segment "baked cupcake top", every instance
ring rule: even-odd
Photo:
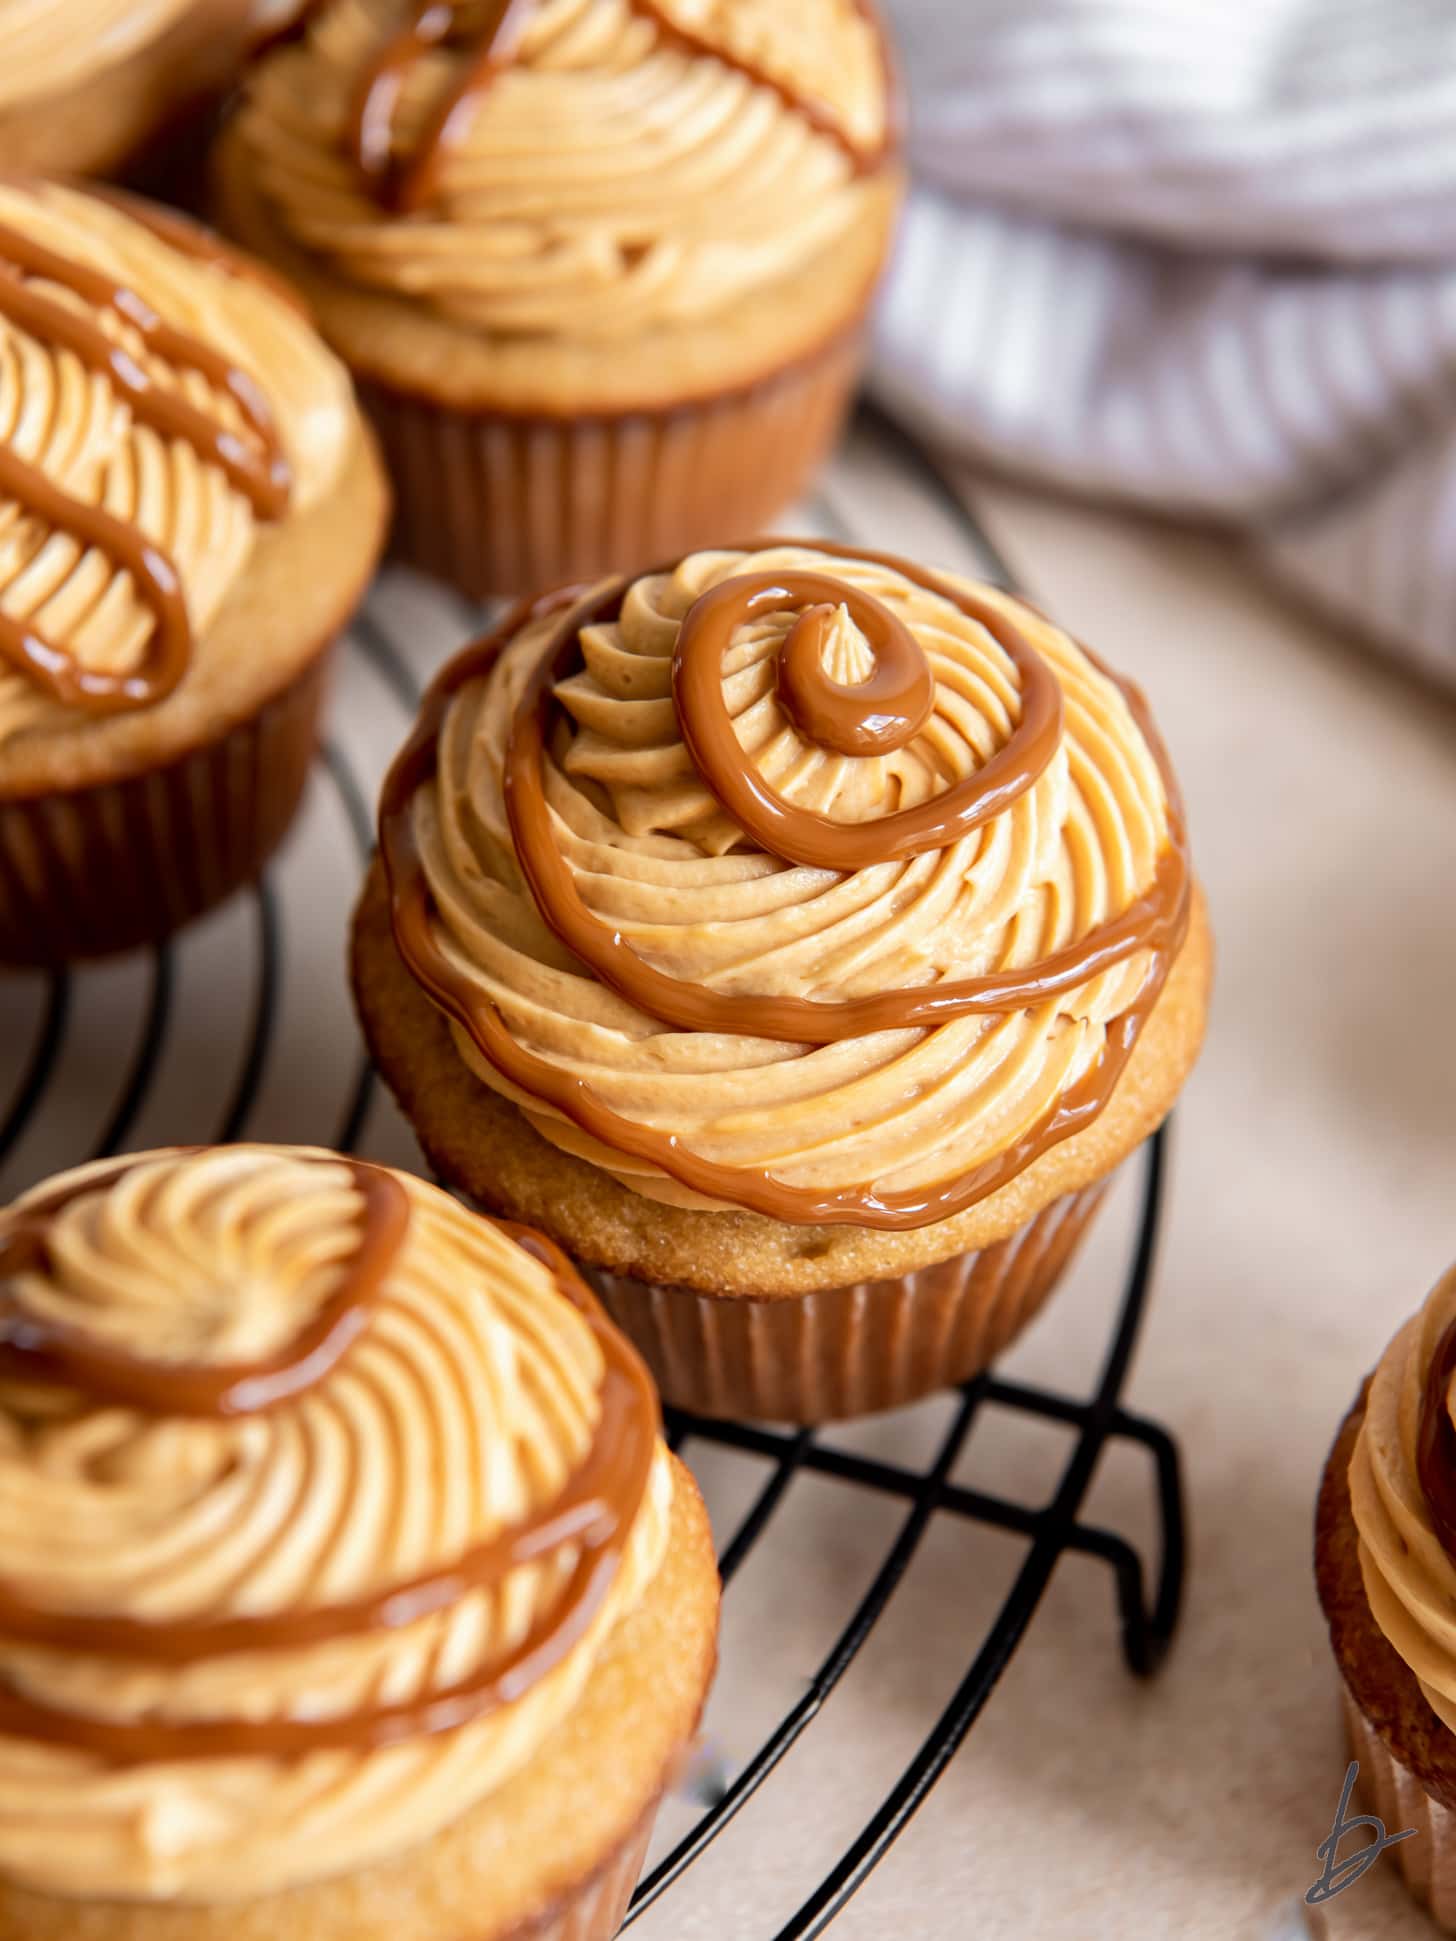
[[[47,1894],[211,1901],[258,1895],[362,1865],[429,1837],[483,1799],[530,1758],[581,1693],[606,1633],[639,1599],[661,1562],[672,1488],[653,1393],[640,1364],[548,1242],[494,1226],[418,1180],[316,1151],[240,1147],[155,1154],[83,1169],[50,1183],[0,1217],[0,1872]]]
[[[1188,930],[1191,881],[1178,793],[1141,698],[1050,622],[1004,593],[847,548],[781,544],[694,555],[667,571],[546,597],[444,671],[384,789],[380,836],[402,961],[449,1018],[460,1057],[552,1143],[603,1168],[639,1194],[683,1207],[743,1208],[782,1221],[909,1229],[945,1218],[997,1191],[1052,1145],[1091,1123],[1112,1095]]]
[[[1389,1643],[1415,1676],[1428,1703],[1444,1725],[1456,1732],[1456,1272],[1453,1268],[1389,1345],[1370,1381],[1362,1421],[1349,1468],[1350,1501],[1358,1535],[1361,1570],[1371,1613]]]
[[[245,573],[262,530],[317,503],[338,479],[357,430],[348,377],[285,293],[193,226],[131,201],[53,184],[0,182],[0,781],[21,744],[74,735],[97,717],[149,711],[173,693],[207,650],[207,630]]]
[[[255,74],[240,124],[258,187],[281,232],[350,283],[407,297],[436,315],[495,336],[595,341],[710,318],[832,249],[855,229],[866,188],[892,154],[891,89],[882,37],[866,0],[517,0],[426,7],[417,0],[328,0],[303,44],[276,54]]]

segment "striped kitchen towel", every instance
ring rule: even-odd
[[[909,76],[915,184],[896,267],[878,317],[874,382],[882,403],[934,439],[1062,486],[1236,524],[1273,572],[1382,643],[1456,685],[1456,5],[1450,0],[888,0]]]

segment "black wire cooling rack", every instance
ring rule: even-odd
[[[373,844],[373,793],[433,663],[481,626],[482,615],[443,591],[388,574],[353,627],[331,733],[301,834],[266,879],[193,934],[120,966],[0,982],[0,1200],[60,1166],[151,1145],[276,1137],[379,1152],[378,1122],[390,1116],[348,1015],[341,973],[347,908]],[[947,1519],[1016,1539],[1023,1548],[1004,1602],[966,1647],[966,1671],[901,1770],[772,1941],[805,1941],[824,1932],[906,1827],[969,1732],[1026,1632],[1060,1559],[1070,1554],[1100,1560],[1111,1571],[1127,1668],[1141,1678],[1158,1669],[1178,1623],[1184,1572],[1184,1519],[1178,1448],[1167,1431],[1120,1403],[1148,1296],[1162,1203],[1166,1143],[1161,1133],[1146,1146],[1125,1278],[1098,1376],[1083,1394],[985,1375],[964,1386],[924,1461],[885,1460],[824,1435],[668,1413],[668,1440],[691,1463],[722,1450],[752,1465],[754,1482],[719,1551],[725,1589],[764,1540],[798,1479],[828,1478],[900,1509],[892,1539],[831,1645],[771,1730],[708,1789],[711,1797],[639,1885],[626,1921],[629,1928],[669,1896],[674,1929],[685,1932],[693,1902],[690,1873],[810,1729],[870,1641],[933,1526]],[[966,1485],[954,1476],[974,1424],[996,1416],[1054,1425],[1071,1439],[1062,1467],[1040,1505]],[[972,517],[924,453],[878,418],[863,417],[856,431],[858,481],[880,510],[898,493],[918,495],[971,546],[990,577],[1010,577]],[[1140,1551],[1125,1536],[1083,1520],[1083,1507],[1103,1453],[1116,1442],[1151,1458],[1158,1531],[1152,1588]],[[856,522],[828,495],[812,506],[804,529],[853,540]],[[305,899],[290,887],[293,851],[313,849]],[[394,1159],[413,1157],[396,1125]]]

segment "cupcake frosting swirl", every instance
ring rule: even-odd
[[[235,1148],[151,1156],[70,1176],[0,1218],[0,1872],[38,1890],[65,1895],[214,1901],[263,1893],[363,1865],[427,1837],[470,1809],[528,1759],[582,1691],[605,1633],[642,1593],[661,1557],[670,1484],[649,1386],[560,1259],[493,1227],[416,1180],[293,1149]]]
[[[1445,1726],[1456,1732],[1456,1420],[1456,1273],[1455,1269],[1438,1284],[1422,1308],[1392,1340],[1371,1379],[1349,1473],[1352,1512],[1358,1533],[1362,1576],[1373,1617],[1393,1648],[1413,1673],[1432,1709]]]
[[[889,86],[880,31],[858,0],[612,0],[480,0],[451,9],[420,9],[403,0],[329,0],[302,46],[277,54],[254,76],[241,125],[260,187],[285,233],[352,283],[411,298],[468,327],[513,337],[611,338],[703,319],[811,261],[849,231],[862,211],[864,183],[889,150]],[[422,15],[452,26],[447,37],[420,47],[409,34]]]
[[[20,733],[68,727],[78,711],[146,706],[164,698],[186,673],[195,645],[244,572],[261,526],[323,497],[341,470],[354,423],[347,377],[289,300],[181,223],[90,193],[53,185],[0,184],[0,746]]]
[[[195,4],[195,0],[45,0],[0,0],[0,111],[57,94],[122,61],[156,39]]]
[[[743,1207],[779,1218],[902,1228],[926,1223],[983,1197],[1101,1109],[1156,998],[1188,923],[1189,877],[1177,797],[1141,702],[1059,630],[1007,596],[863,554],[787,545],[691,556],[676,567],[513,618],[501,638],[448,669],[386,787],[380,830],[403,960],[450,1016],[458,1051],[479,1078],[517,1103],[540,1133],[648,1196],[687,1206]]]
[[[0,113],[61,94],[114,67],[151,45],[198,5],[198,0],[0,0]],[[260,36],[281,28],[300,12],[305,0],[230,0],[230,15]]]

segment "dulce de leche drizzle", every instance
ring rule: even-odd
[[[182,440],[247,498],[260,519],[277,520],[288,506],[292,475],[266,400],[250,376],[219,353],[161,319],[138,293],[103,273],[46,247],[8,224],[0,223],[0,314],[29,336],[72,354],[88,369],[103,375],[134,416],[166,440]],[[166,553],[136,526],[67,493],[9,447],[0,447],[0,494],[86,548],[96,547],[130,576],[140,599],[153,613],[156,627],[144,666],[125,676],[89,671],[24,621],[0,612],[0,657],[65,705],[97,714],[153,705],[172,693],[188,669],[193,637],[177,569]],[[126,346],[103,330],[90,312],[109,312],[138,336],[146,352],[182,371],[194,372],[236,404],[248,431],[245,436],[174,390],[163,388]],[[27,278],[71,292],[85,309],[54,298]]]
[[[817,581],[826,598],[802,612],[782,644],[779,660],[779,697],[787,713],[808,739],[828,750],[860,758],[888,754],[905,745],[923,729],[934,709],[934,679],[926,656],[900,618],[872,596],[824,576],[799,573],[789,576],[772,574],[746,576],[711,591],[695,604],[696,630],[675,658],[675,678],[685,689],[693,670],[716,692],[722,652],[736,627],[759,612],[780,610],[793,599],[813,599]],[[823,656],[842,605],[874,651],[874,667],[863,683],[845,685],[828,675]],[[700,706],[683,710],[701,718]]]
[[[297,1758],[322,1749],[366,1750],[459,1729],[520,1698],[571,1653],[603,1606],[647,1487],[660,1424],[655,1392],[641,1360],[609,1323],[563,1253],[528,1228],[504,1227],[519,1246],[550,1269],[560,1294],[583,1314],[602,1350],[605,1365],[599,1419],[590,1449],[553,1501],[486,1540],[452,1563],[356,1599],[287,1613],[159,1622],[44,1610],[0,1582],[0,1639],[128,1662],[177,1667],[240,1653],[305,1650],[334,1640],[414,1625],[570,1546],[578,1561],[556,1604],[511,1651],[454,1683],[403,1701],[377,1703],[341,1717],[122,1721],[89,1717],[36,1702],[12,1685],[0,1684],[0,1734],[77,1748],[119,1765],[237,1757]],[[277,1358],[248,1370],[140,1364],[34,1322],[30,1341],[12,1306],[7,1312],[2,1372],[47,1382],[59,1380],[97,1407],[120,1404],[164,1414],[229,1415],[272,1408],[322,1381],[362,1331],[409,1226],[409,1196],[391,1173],[358,1162],[348,1164],[366,1211],[360,1243],[334,1294],[305,1332]],[[64,1196],[26,1208],[0,1242],[0,1275],[42,1265],[46,1222],[71,1198],[98,1186],[93,1174]]]
[[[265,287],[280,303],[311,323],[313,313],[299,291],[260,260],[247,257],[202,223],[174,209],[157,204],[113,184],[87,182],[86,192],[96,199],[110,204],[180,254],[236,278],[244,277]],[[280,454],[274,445],[270,463],[279,464]]]
[[[485,25],[470,35],[470,53],[458,78],[435,107],[411,156],[397,165],[393,151],[393,124],[399,98],[412,70],[431,50],[448,44],[458,31],[459,0],[412,0],[408,24],[386,39],[361,76],[349,119],[348,146],[354,161],[381,201],[402,213],[415,213],[437,193],[441,166],[498,76],[514,62],[527,19],[541,0],[491,0],[485,11]],[[634,11],[652,22],[662,45],[725,64],[772,93],[846,154],[856,174],[869,174],[879,167],[894,142],[889,127],[882,142],[869,149],[853,142],[827,104],[676,21],[658,0],[628,0]]]
[[[589,912],[556,845],[542,780],[551,689],[571,667],[581,629],[618,613],[627,583],[619,580],[587,592],[572,587],[510,614],[499,631],[455,659],[430,689],[415,731],[386,778],[380,813],[380,847],[390,887],[396,944],[413,976],[511,1085],[549,1105],[608,1148],[645,1162],[697,1193],[785,1221],[900,1229],[946,1218],[997,1190],[1050,1147],[1088,1125],[1107,1104],[1186,935],[1191,909],[1191,875],[1180,796],[1160,738],[1136,688],[1116,682],[1159,769],[1167,802],[1168,844],[1150,887],[1119,915],[1033,966],[836,1002],[717,993],[673,978],[646,963],[616,930]],[[513,840],[540,914],[572,952],[639,1010],[680,1028],[816,1045],[876,1032],[1032,1007],[1146,951],[1150,966],[1135,1002],[1109,1025],[1097,1061],[1042,1121],[992,1160],[943,1184],[890,1193],[870,1183],[830,1192],[791,1186],[764,1170],[724,1165],[687,1150],[677,1138],[617,1115],[586,1082],[519,1045],[496,1009],[449,960],[433,936],[431,899],[413,829],[412,798],[436,774],[439,735],[453,694],[484,673],[526,623],[560,614],[518,701],[505,754],[504,794]],[[972,776],[911,812],[854,828],[793,807],[751,772],[721,697],[721,658],[736,626],[756,612],[844,603],[892,655],[891,687],[913,693],[898,623],[864,592],[816,573],[752,574],[725,582],[698,601],[682,622],[672,672],[682,737],[720,804],[776,855],[842,871],[947,845],[1005,808],[1035,783],[1057,749],[1061,718],[1061,684],[1022,634],[991,605],[898,559],[815,541],[818,551],[883,565],[947,600],[989,629],[1022,675],[1022,713],[1010,742]],[[824,678],[812,705],[828,735],[842,735],[842,709],[851,693]],[[795,678],[813,689],[812,675],[801,666]]]
[[[1456,1319],[1442,1333],[1427,1371],[1417,1432],[1417,1475],[1428,1509],[1432,1526],[1448,1555],[1456,1562],[1456,1428],[1451,1421],[1450,1390],[1456,1375]]]
[[[721,662],[737,628],[760,614],[809,605],[783,644],[779,679],[790,715],[819,745],[844,754],[885,753],[909,741],[933,711],[934,683],[927,656],[906,628],[874,595],[828,576],[802,572],[750,574],[724,582],[698,600],[683,621],[672,664],[673,693],[684,742],[706,784],[733,819],[769,853],[806,866],[846,872],[943,848],[1003,812],[1048,767],[1060,743],[1063,710],[1060,683],[1022,633],[987,603],[952,589],[910,567],[899,567],[905,576],[946,598],[987,629],[1015,665],[1021,682],[1022,715],[1009,743],[972,775],[919,805],[867,824],[846,824],[789,803],[746,763],[723,695]],[[824,611],[843,603],[877,657],[875,671],[865,683],[849,687],[830,680],[818,656],[825,633]],[[891,711],[883,737],[879,731],[887,690]],[[856,746],[858,721],[864,745]]]
[[[242,1365],[156,1361],[131,1355],[79,1330],[29,1314],[15,1297],[15,1280],[25,1272],[44,1273],[48,1266],[48,1230],[57,1213],[94,1187],[91,1179],[28,1206],[0,1236],[0,1377],[65,1386],[96,1406],[116,1406],[158,1416],[227,1417],[256,1414],[289,1402],[326,1379],[367,1324],[376,1296],[403,1239],[410,1218],[407,1193],[390,1174],[358,1162],[344,1160],[363,1201],[365,1217],[359,1245],[332,1295],[295,1339],[268,1360]]]

